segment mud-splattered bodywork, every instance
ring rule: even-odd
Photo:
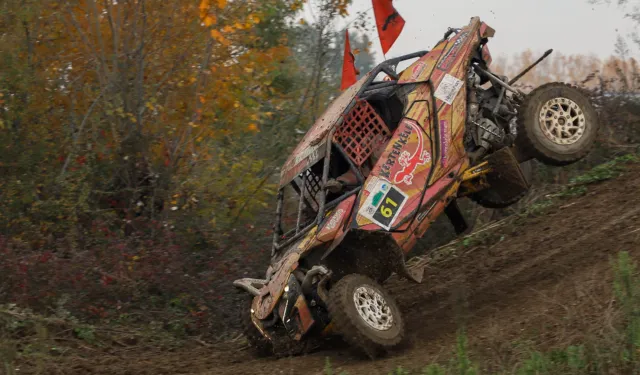
[[[450,38],[444,38],[430,51],[408,55],[419,59],[398,74],[388,68],[408,56],[388,61],[363,77],[335,100],[307,133],[282,168],[273,249],[274,263],[270,266],[266,279],[252,282],[258,292],[252,303],[252,320],[265,336],[270,337],[264,326],[276,308],[280,317],[286,316],[284,324],[291,336],[299,339],[314,326],[315,322],[301,291],[296,291],[294,285],[304,284],[296,271],[310,254],[319,253],[317,264],[344,250],[339,246],[346,237],[356,233],[360,236],[372,233],[389,239],[388,253],[393,258],[388,265],[398,274],[419,282],[422,274],[411,274],[404,265],[404,256],[456,196],[470,163],[464,148],[466,109],[466,81],[472,54],[476,52],[483,39],[493,36],[493,30],[477,18],[473,18],[469,24]],[[363,98],[368,92],[395,86],[402,105],[402,116],[391,128]],[[341,195],[328,199],[322,185],[330,177],[333,159],[339,154],[357,177],[358,184],[346,188]],[[283,228],[284,191],[293,183],[300,200],[294,226],[288,233]],[[366,176],[362,167],[376,147],[383,150]],[[373,82],[381,71],[392,77],[391,81]],[[313,214],[306,221],[301,213],[306,206]],[[482,56],[491,57],[484,46]],[[385,257],[380,252],[370,257]],[[305,263],[305,272],[309,272],[310,265]]]

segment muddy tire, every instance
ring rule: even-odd
[[[518,195],[506,198],[500,194],[495,189],[489,188],[469,195],[469,198],[480,206],[491,209],[501,209],[506,208],[520,201],[529,191],[524,191]],[[533,177],[533,172],[532,161],[527,161],[520,164],[522,171],[527,183],[531,184]]]
[[[519,110],[517,145],[525,154],[536,159],[545,164],[557,166],[567,165],[578,161],[586,156],[593,146],[599,129],[598,116],[588,97],[582,90],[570,85],[556,82],[543,85],[534,90],[526,96]]]
[[[506,208],[516,203],[520,200],[525,196],[527,192],[524,192],[514,197],[510,197],[510,198],[506,200],[490,188],[478,192],[470,195],[469,194],[469,198],[479,205],[486,208],[493,209],[499,209]]]
[[[273,341],[271,341],[262,335],[253,323],[250,316],[251,299],[247,305],[247,309],[242,312],[243,328],[243,332],[249,346],[257,357],[273,357],[278,358],[302,355],[313,349],[317,343],[308,340],[296,341],[289,337],[283,327],[278,327],[278,329],[274,329],[269,332],[272,335]]]
[[[389,349],[397,345],[402,341],[404,334],[404,327],[400,311],[391,295],[373,280],[365,276],[357,274],[351,274],[344,277],[334,285],[330,291],[328,309],[336,332],[340,334],[347,343],[363,352],[372,358],[377,357]]]
[[[256,355],[261,357],[272,356],[274,353],[274,348],[272,343],[268,339],[264,337],[253,323],[251,319],[251,309],[252,299],[251,299],[245,304],[246,308],[241,311],[242,319],[242,325],[243,333],[251,349]]]

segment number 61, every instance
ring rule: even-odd
[[[380,210],[381,214],[386,218],[390,218],[393,214],[393,209],[384,205],[381,205]],[[384,203],[394,207],[397,207],[397,203],[391,199],[392,198],[387,197]]]

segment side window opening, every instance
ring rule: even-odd
[[[358,168],[361,174],[366,178],[372,169],[378,157],[402,118],[403,105],[396,95],[385,94],[374,95],[358,100],[350,112],[345,115],[343,121],[334,134],[329,167],[329,174],[328,179],[342,179],[347,182],[341,191],[328,191],[325,200],[325,208],[348,191],[352,189],[357,182],[356,176],[350,166],[350,162]],[[313,223],[319,212],[321,199],[322,179],[325,158],[323,158],[292,180],[283,190],[283,200],[280,225],[282,233],[279,243],[292,237]],[[300,199],[302,193],[304,198]]]

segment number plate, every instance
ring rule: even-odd
[[[377,224],[386,230],[390,230],[391,226],[399,213],[400,213],[407,199],[407,195],[389,182],[380,178],[374,185],[372,189],[368,191],[369,195],[365,203],[360,210],[359,214]]]

